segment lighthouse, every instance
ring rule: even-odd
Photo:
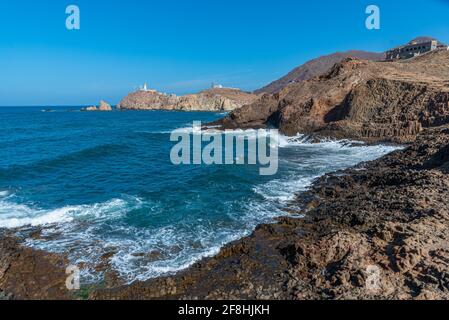
[[[147,84],[146,82],[144,85],[139,87],[139,91],[144,92],[148,92],[153,93],[157,92],[157,91],[153,89],[149,89],[148,85]]]

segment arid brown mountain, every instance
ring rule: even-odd
[[[293,70],[285,76],[254,92],[257,94],[268,93],[273,94],[278,92],[288,85],[292,83],[304,81],[325,73],[329,71],[335,64],[340,62],[347,58],[355,58],[363,60],[377,61],[381,61],[385,59],[385,53],[368,52],[356,50],[349,51],[333,53],[333,54],[323,56],[309,61]],[[432,37],[422,36],[411,40],[409,43],[415,42],[420,43],[428,42],[434,40],[438,40]],[[444,44],[439,41],[442,46]]]
[[[403,142],[412,140],[423,128],[441,125],[449,122],[449,50],[437,50],[412,59],[394,62],[377,62],[348,58],[337,64],[325,74],[299,83],[293,83],[274,95],[265,95],[253,103],[235,111],[215,124],[220,124],[227,128],[241,128],[271,126],[278,128],[287,135],[302,133],[370,141],[390,141]]]
[[[231,111],[253,102],[259,97],[254,94],[241,91],[241,90],[229,88],[214,88],[195,94],[180,96],[163,94],[153,90],[146,91],[142,90],[137,91],[130,94],[121,101],[117,107],[118,109],[127,110],[168,110],[191,111]]]
[[[254,92],[257,94],[266,93],[272,94],[278,92],[291,83],[299,82],[313,78],[326,72],[336,64],[350,57],[375,61],[383,60],[385,57],[385,53],[378,53],[352,50],[354,51],[339,52],[317,58],[307,62],[293,70],[285,76]]]

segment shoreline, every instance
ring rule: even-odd
[[[309,191],[297,195],[290,208],[286,208],[291,216],[278,217],[272,224],[259,225],[251,235],[226,245],[217,255],[203,259],[190,267],[175,274],[121,286],[117,276],[114,272],[106,274],[104,283],[84,288],[84,298],[95,299],[310,299],[340,299],[351,298],[374,299],[407,299],[419,297],[423,294],[432,294],[439,298],[449,297],[441,292],[405,289],[404,285],[391,284],[390,272],[397,277],[401,265],[394,261],[403,256],[404,264],[410,264],[407,260],[420,259],[415,254],[395,252],[398,258],[390,257],[394,253],[382,253],[387,256],[390,263],[375,261],[388,275],[387,291],[376,294],[366,292],[363,288],[367,277],[366,271],[359,267],[354,270],[344,261],[360,261],[367,261],[366,252],[374,249],[375,255],[383,256],[378,247],[372,249],[373,243],[389,239],[374,241],[372,235],[387,222],[403,224],[406,217],[400,214],[392,219],[376,218],[370,213],[367,218],[357,212],[362,207],[367,206],[367,199],[359,199],[349,207],[340,202],[343,198],[337,194],[348,192],[356,194],[360,188],[342,188],[339,184],[351,184],[353,177],[367,179],[375,168],[386,174],[397,166],[409,171],[410,163],[405,162],[403,155],[414,152],[430,142],[426,140],[439,140],[432,148],[438,150],[444,147],[448,128],[427,129],[418,137],[417,141],[405,150],[395,151],[377,160],[360,164],[345,170],[327,174],[315,181]],[[16,242],[17,250],[31,250],[38,256],[55,255],[26,248]],[[337,209],[354,211],[346,216],[341,214],[331,217],[329,210],[338,213]],[[352,248],[354,242],[359,242],[366,254]],[[329,276],[321,276],[321,270],[331,269]],[[329,248],[336,257],[329,259],[323,256],[329,253]],[[61,275],[61,270],[55,267],[52,273]],[[28,299],[15,293],[11,298]],[[2,274],[0,272],[0,291],[3,290]],[[330,209],[322,209],[322,205],[338,207]],[[393,201],[382,205],[401,205]],[[10,269],[9,276],[14,277],[14,269]],[[297,218],[296,215],[305,215],[305,218]],[[418,163],[421,159],[410,159]],[[312,269],[308,264],[316,264]],[[69,298],[77,297],[69,293]],[[304,208],[298,211],[297,206]],[[338,269],[339,264],[345,266]]]
[[[448,206],[443,201],[449,193],[449,181],[443,178],[448,167],[444,153],[449,143],[449,127],[425,130],[409,148],[391,153],[377,160],[319,178],[309,191],[297,196],[295,204],[300,204],[305,218],[284,217],[277,219],[277,223],[259,226],[250,236],[225,246],[217,256],[202,260],[190,268],[175,275],[150,280],[116,288],[95,290],[90,295],[91,299],[363,299],[449,299],[449,274],[445,271],[449,265],[449,231],[446,231],[449,220]],[[380,270],[380,287],[376,290],[367,289],[370,266]]]
[[[21,228],[7,229],[0,229],[0,242],[5,240],[12,241],[17,245],[16,250],[19,251],[23,249],[34,251],[38,254],[45,254],[58,256],[63,259],[68,259],[67,256],[49,251],[41,250],[21,245],[27,239],[40,239],[42,235],[41,234],[45,227],[43,226],[37,226],[35,227],[30,227],[23,230]],[[110,265],[108,252],[106,252],[98,263],[90,265],[90,268],[96,269],[101,267],[100,272],[105,274],[105,279],[98,283],[82,284],[82,290],[89,290],[105,286],[109,288],[132,285],[132,283],[128,284]],[[192,267],[204,260],[211,259],[220,254],[221,251],[230,245],[243,239],[251,235],[254,231],[252,228],[246,236],[242,235],[234,240],[220,247],[217,251],[217,253],[206,255],[192,263],[188,266],[179,270],[146,280],[137,280],[134,282],[145,281],[143,282],[150,281],[171,276],[175,276],[188,270]],[[293,217],[295,215],[288,206],[289,201],[285,203],[284,214],[274,217],[271,222],[265,222],[271,224],[276,223],[277,220],[286,217]],[[369,145],[383,145],[378,143],[371,143],[357,142],[353,141],[350,145],[355,147],[360,144]],[[315,143],[320,141],[316,138],[311,137],[305,140]],[[330,138],[325,138],[323,142],[333,141],[337,142],[341,141]],[[1,273],[0,276],[0,293],[2,288],[1,283]],[[6,239],[1,233],[7,234]],[[260,227],[262,225],[257,225],[256,229]],[[57,271],[55,270],[58,274],[62,270]],[[296,137],[288,137],[293,139]],[[0,251],[0,257],[2,254]],[[64,280],[66,277],[64,274]],[[76,293],[74,296],[77,297]],[[309,185],[306,189],[310,187]]]

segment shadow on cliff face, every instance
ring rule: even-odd
[[[349,114],[349,105],[347,102],[348,97],[339,105],[338,105],[329,111],[324,117],[324,122],[326,123],[330,123],[340,121],[345,119]]]
[[[444,173],[445,174],[449,174],[449,144],[447,144],[447,145],[439,150],[429,159],[425,162],[424,161],[423,168],[426,169],[437,169]],[[441,132],[447,135],[449,135],[449,129],[446,129]]]

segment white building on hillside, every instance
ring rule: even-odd
[[[219,84],[217,84],[213,83],[212,85],[212,89],[222,89],[223,87],[223,85]]]

